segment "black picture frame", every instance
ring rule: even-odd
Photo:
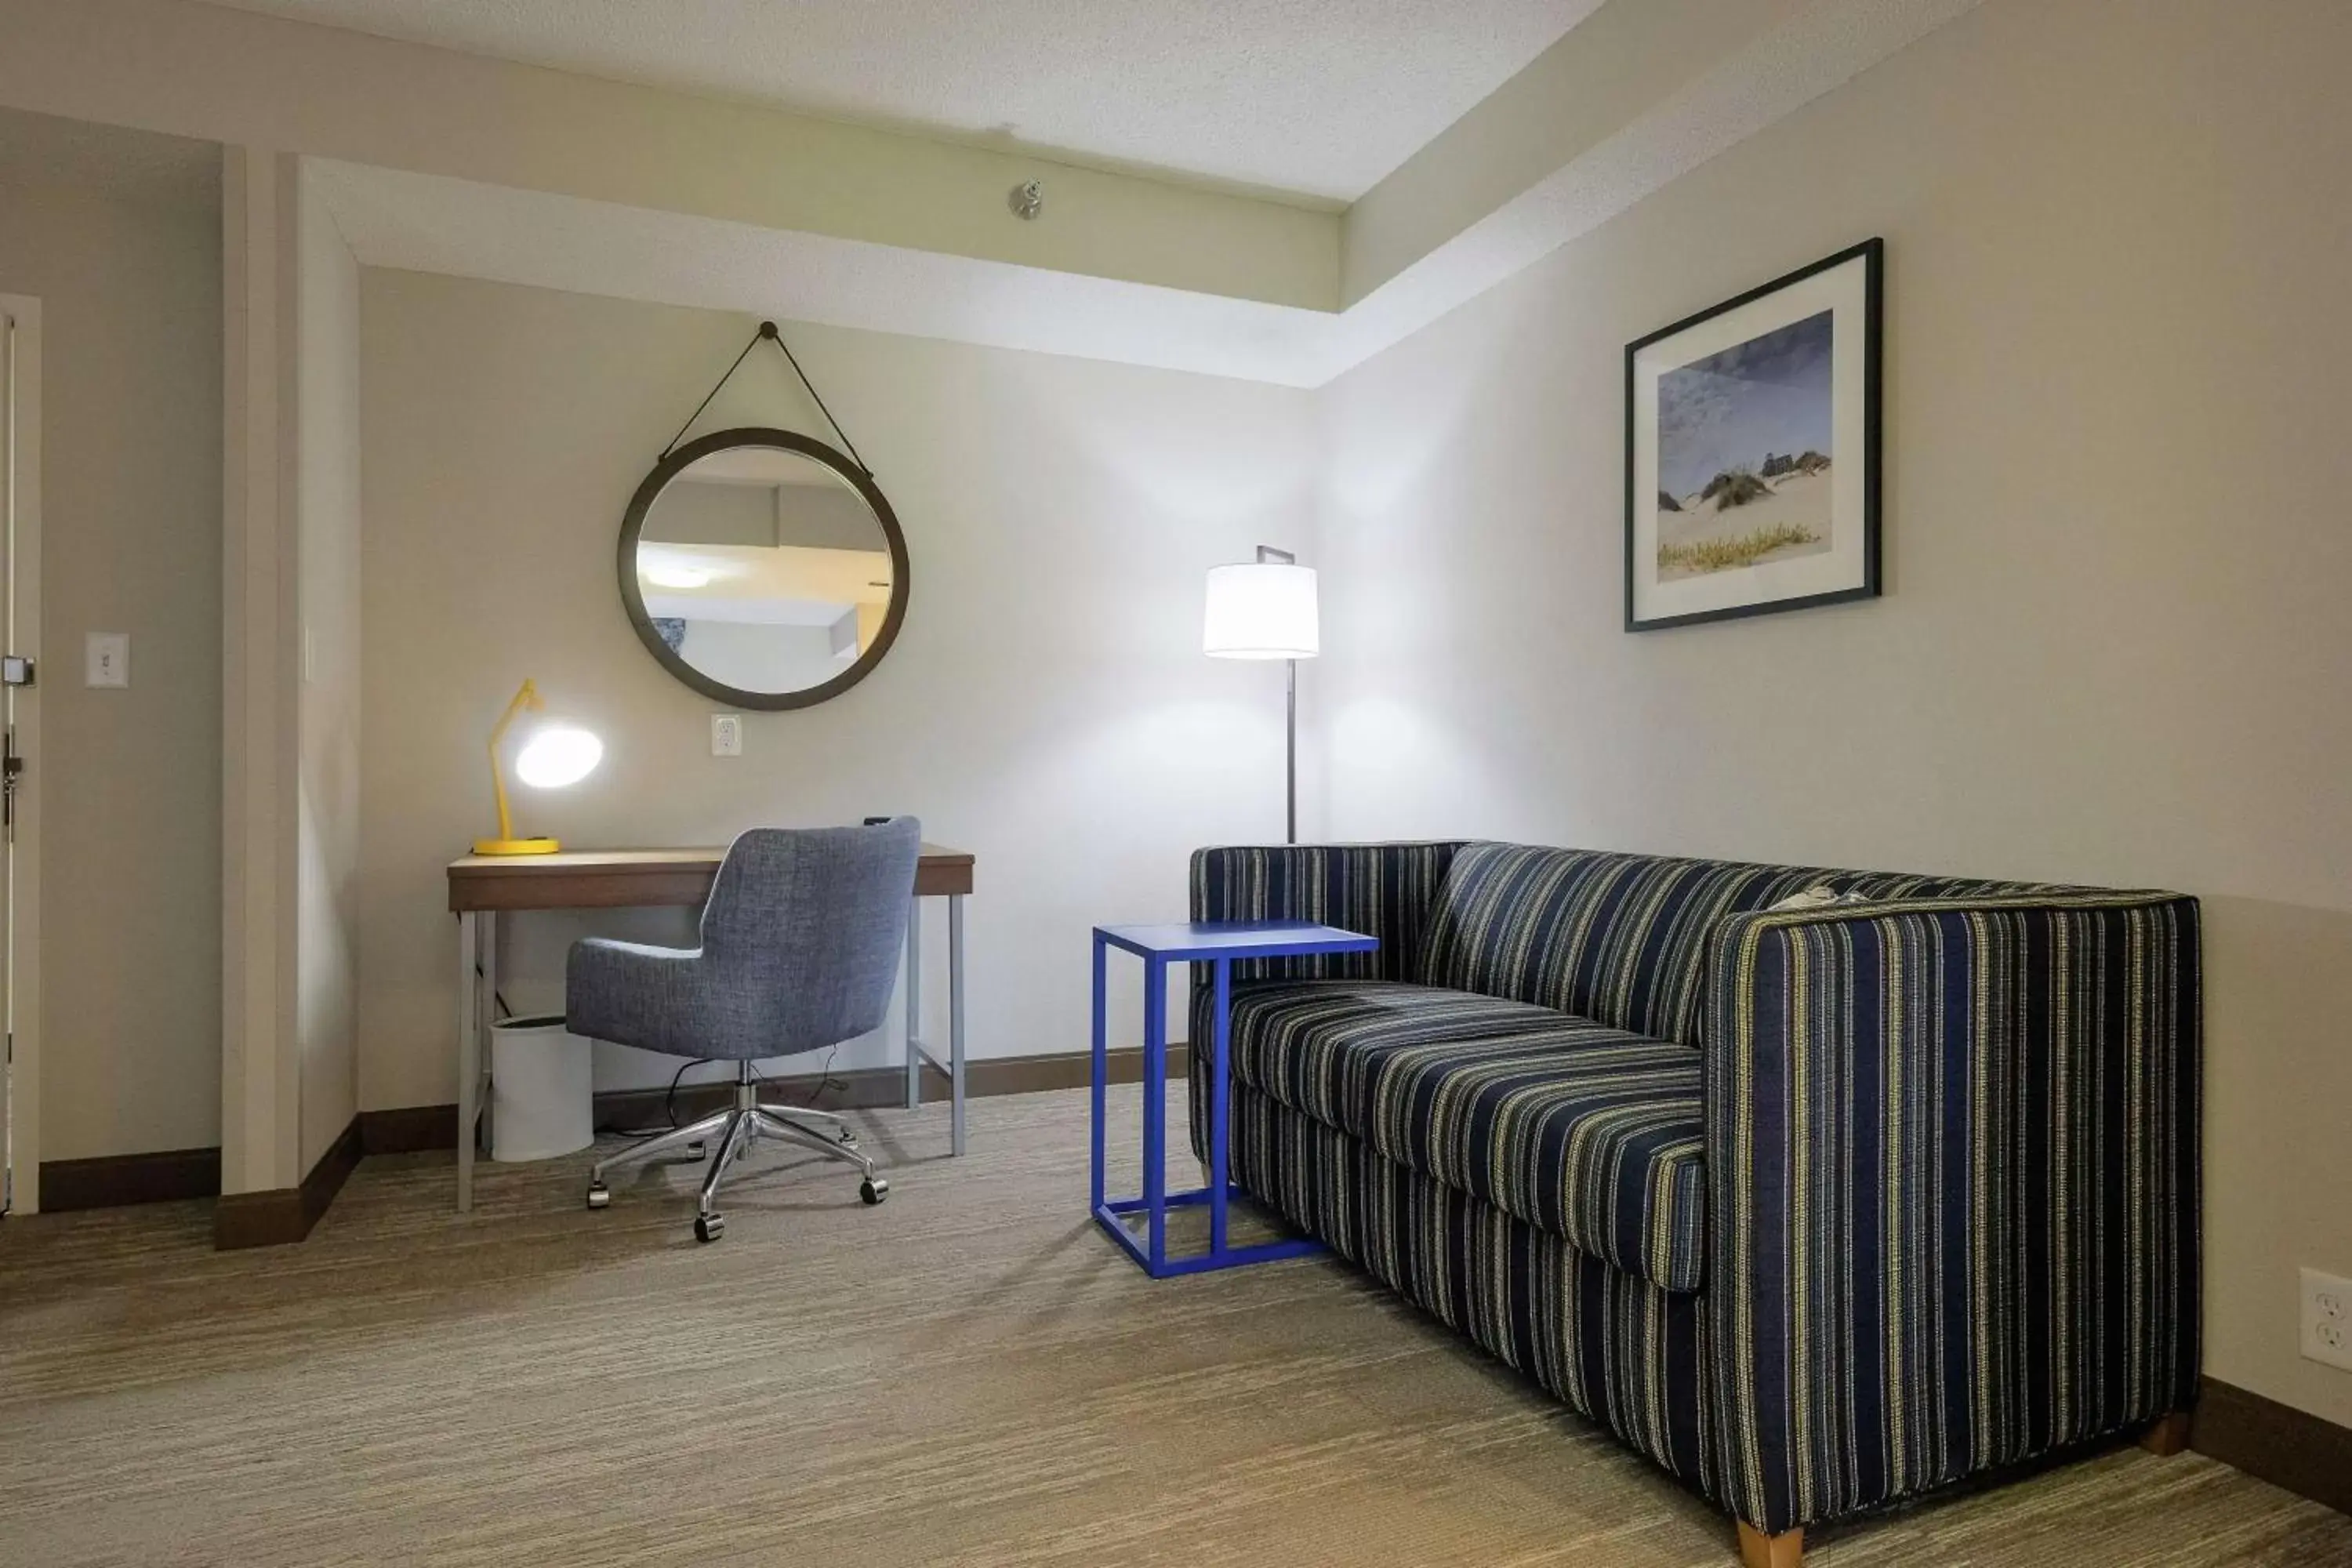
[[[1629,342],[1624,350],[1624,629],[1629,633],[1659,630],[1873,598],[1881,595],[1883,339],[1885,240],[1875,236]],[[1723,315],[1764,300],[1822,273],[1857,262],[1863,262],[1861,430],[1863,487],[1859,519],[1863,531],[1859,582],[1831,590],[1644,618],[1637,611],[1636,560],[1639,490],[1636,409],[1637,363],[1643,352]]]
[[[781,711],[814,706],[839,695],[863,679],[887,655],[899,632],[912,588],[908,544],[893,510],[865,467],[823,441],[779,428],[745,426],[714,432],[679,447],[660,460],[641,484],[627,507],[618,542],[617,566],[622,600],[632,626],[648,652],[676,679],[708,698],[751,711]],[[823,683],[790,691],[762,692],[732,687],[716,680],[688,662],[665,640],[646,609],[638,581],[635,557],[642,531],[655,500],[678,474],[711,453],[748,447],[766,447],[798,453],[829,468],[863,500],[886,536],[893,570],[892,597],[872,643],[851,667]]]

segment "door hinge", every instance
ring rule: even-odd
[[[15,687],[30,687],[36,683],[37,666],[35,660],[27,657],[7,656],[0,658],[0,685]]]

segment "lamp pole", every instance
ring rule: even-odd
[[[1297,842],[1297,750],[1296,738],[1297,660],[1294,658],[1287,660],[1286,765],[1286,844],[1294,845]]]
[[[1297,658],[1286,658],[1286,844],[1297,844]],[[1256,547],[1256,561],[1261,564],[1294,565],[1297,560],[1294,552],[1262,544]]]

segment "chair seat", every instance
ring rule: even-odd
[[[1270,982],[1235,985],[1232,997],[1230,1047],[1234,1076],[1279,1102],[1364,1141],[1385,1156],[1474,1195],[1664,1289],[1693,1291],[1700,1286],[1704,1255],[1705,1173],[1700,1053],[1689,1047],[1618,1030],[1550,1009],[1467,992],[1380,981]],[[1192,1038],[1209,1039],[1208,998],[1201,997]]]

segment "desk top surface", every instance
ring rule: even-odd
[[[1192,922],[1172,924],[1099,926],[1095,931],[1105,942],[1149,957],[1255,958],[1373,952],[1380,946],[1377,938],[1314,922],[1296,921]]]
[[[725,857],[727,846],[565,850],[543,855],[490,856],[466,854],[447,863],[452,877],[481,873],[559,873],[563,872],[658,869],[713,867]],[[971,864],[975,858],[971,852],[928,843],[921,844],[920,861],[926,864]]]
[[[446,865],[450,908],[453,911],[699,904],[726,851],[725,846],[566,850],[541,856],[461,856]],[[917,892],[926,896],[970,893],[976,858],[969,851],[924,843],[918,864]]]

